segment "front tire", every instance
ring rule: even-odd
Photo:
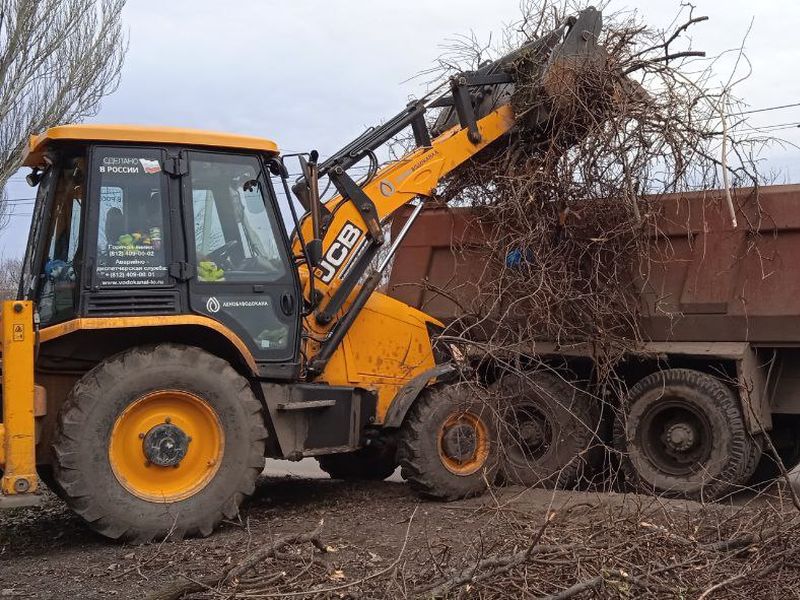
[[[207,536],[223,518],[234,518],[242,499],[253,492],[256,479],[263,469],[266,433],[262,409],[248,382],[224,360],[194,347],[169,344],[133,348],[104,361],[81,378],[67,398],[59,416],[54,445],[54,476],[69,506],[95,530],[109,538],[141,542],[168,537]]]
[[[688,369],[671,369],[654,373],[644,378],[631,388],[629,395],[630,405],[627,415],[620,411],[614,426],[615,447],[621,454],[621,462],[626,482],[640,492],[702,501],[718,499],[746,483],[753,473],[761,454],[761,439],[751,436],[746,428],[737,397],[733,390],[711,375]]]
[[[496,477],[498,465],[497,436],[495,411],[485,397],[480,398],[466,381],[453,384],[438,385],[424,391],[411,408],[401,428],[399,454],[402,475],[417,493],[423,496],[449,501],[480,495]]]

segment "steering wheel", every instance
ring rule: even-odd
[[[234,266],[231,255],[232,249],[238,246],[239,242],[236,240],[231,240],[206,255],[207,260],[211,261],[217,264],[217,266],[224,266],[227,268],[232,269]]]

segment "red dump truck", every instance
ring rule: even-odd
[[[669,195],[658,199],[659,244],[669,244],[669,259],[651,267],[647,283],[638,286],[640,328],[646,340],[625,356],[615,369],[626,391],[610,401],[616,405],[605,442],[621,451],[624,477],[638,489],[690,498],[721,497],[740,486],[762,481],[782,471],[773,458],[777,453],[788,470],[800,463],[800,184],[735,190],[738,226],[733,227],[723,191]],[[459,317],[460,299],[468,302],[487,260],[481,258],[481,231],[471,210],[438,208],[423,212],[399,249],[390,275],[389,294],[422,310],[449,324]],[[527,393],[537,415],[529,426],[533,447],[525,455],[528,465],[549,461],[549,469],[569,469],[570,453],[582,451],[577,444],[565,453],[557,448],[566,435],[583,425],[564,422],[574,420],[574,410],[552,410],[546,404],[563,403],[564,390],[555,388],[548,394]],[[582,372],[597,359],[594,348],[578,339],[559,346],[544,338],[519,351],[558,370]],[[598,403],[603,394],[585,394]],[[404,224],[402,216],[392,226],[398,229]]]

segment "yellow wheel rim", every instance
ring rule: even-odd
[[[224,432],[216,413],[206,401],[191,393],[179,390],[160,390],[139,397],[122,412],[114,423],[109,444],[109,461],[114,474],[121,485],[131,493],[147,501],[168,503],[183,500],[199,492],[209,483],[219,469],[224,449]]]
[[[470,475],[478,471],[485,463],[489,454],[490,442],[488,429],[481,417],[469,412],[451,415],[440,427],[438,438],[438,453],[443,465],[451,472],[460,476]]]

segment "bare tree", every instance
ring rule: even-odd
[[[29,135],[60,123],[79,121],[96,113],[101,98],[116,89],[127,46],[120,22],[120,16],[126,0],[0,0],[0,189],[4,189],[9,177],[18,169]],[[0,219],[6,214],[5,193],[0,198]]]
[[[22,266],[22,259],[15,257],[10,258],[0,258],[0,300],[11,299],[16,297],[17,290],[21,274]]]

